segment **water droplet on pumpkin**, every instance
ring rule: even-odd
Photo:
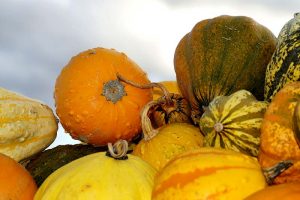
[[[75,115],[74,114],[74,111],[72,109],[71,112],[70,110],[68,114],[71,116]]]
[[[88,111],[84,110],[86,111],[83,111],[83,115],[87,116],[89,114]]]

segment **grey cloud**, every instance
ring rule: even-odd
[[[290,0],[286,1],[280,0],[253,0],[249,1],[237,0],[184,0],[186,1],[178,0],[163,0],[166,4],[167,5],[173,7],[182,7],[199,6],[212,5],[210,6],[226,5],[228,6],[240,8],[245,10],[253,8],[257,8],[259,7],[269,12],[278,14],[279,13],[291,13],[291,10],[296,13],[296,12],[300,12],[300,1],[298,0]]]

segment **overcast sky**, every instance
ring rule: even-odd
[[[0,87],[5,88],[42,101],[54,108],[53,94],[55,81],[63,66],[67,64],[71,57],[89,48],[98,47],[113,48],[126,54],[148,73],[151,81],[176,80],[173,64],[173,57],[175,49],[180,39],[199,21],[221,15],[243,15],[248,16],[267,27],[277,36],[283,25],[292,18],[293,14],[300,11],[300,0],[255,0],[251,1],[239,0],[108,0],[0,0]],[[60,129],[57,140],[52,146],[59,144],[74,142]]]

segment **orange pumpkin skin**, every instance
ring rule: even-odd
[[[296,141],[295,135],[293,127],[293,117],[296,104],[300,99],[300,82],[291,82],[293,83],[288,83],[275,95],[267,109],[262,122],[261,131],[261,140],[259,154],[259,161],[263,168],[269,167],[283,160],[293,160],[293,166],[292,166],[274,179],[274,184],[296,181],[300,180],[300,149]]]
[[[1,168],[0,173],[0,199],[3,200],[32,200],[37,190],[37,188],[36,184],[34,180],[28,171],[20,164],[11,158],[5,155],[0,153],[0,164]]]
[[[263,189],[254,193],[246,198],[244,199],[247,200],[293,200],[300,199],[300,182],[290,182],[292,183],[287,183],[276,185],[270,186]]]
[[[118,74],[136,83],[143,84],[148,84],[150,83],[145,72],[129,58],[123,53],[118,52],[112,49],[99,48],[95,48],[80,53],[71,59],[69,63],[65,66],[56,80],[55,93],[56,112],[64,129],[75,139],[95,145],[104,145],[109,142],[113,143],[120,139],[130,140],[141,131],[141,126],[139,113],[144,105],[152,99],[152,89],[140,89],[120,81],[117,77]]]
[[[177,81],[162,81],[158,83],[161,84],[167,89],[169,93],[180,94],[181,94],[180,90],[178,86]],[[162,96],[164,95],[161,89],[156,87],[154,87],[153,90],[153,100],[157,100],[158,99]]]

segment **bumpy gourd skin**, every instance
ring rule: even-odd
[[[289,21],[284,25],[279,34],[276,50],[273,55],[267,67],[264,90],[264,99],[267,101],[271,101],[274,96],[286,83],[300,80],[300,60],[299,56],[300,52],[300,14],[295,14],[294,18]]]
[[[300,149],[297,143],[295,134],[293,126],[293,117],[297,103],[300,101],[300,81],[288,83],[276,94],[267,108],[264,117],[261,128],[261,138],[259,154],[258,158],[261,165],[264,168],[270,167],[281,161],[286,160],[292,160],[293,164],[291,167],[275,178],[274,183],[277,184],[281,183],[288,182],[296,181],[300,179]]]
[[[196,121],[203,112],[203,107],[208,106],[215,96],[229,95],[236,91],[243,89],[250,91],[258,100],[263,100],[263,90],[266,67],[275,49],[276,39],[272,32],[265,27],[257,23],[253,19],[242,16],[220,16],[215,18],[204,20],[196,24],[192,30],[181,39],[176,49],[174,57],[174,64],[178,85],[183,95],[189,102],[192,108],[194,120]]]
[[[64,129],[75,139],[98,146],[102,146],[110,142],[114,143],[119,139],[123,139],[130,140],[140,133],[141,129],[139,113],[144,105],[152,99],[152,89],[142,89],[138,88],[119,80],[117,74],[133,82],[139,84],[146,84],[150,83],[146,73],[133,61],[123,53],[117,51],[112,49],[100,48],[95,48],[84,51],[73,57],[67,65],[63,68],[56,81],[54,95],[56,107],[56,112]]]

